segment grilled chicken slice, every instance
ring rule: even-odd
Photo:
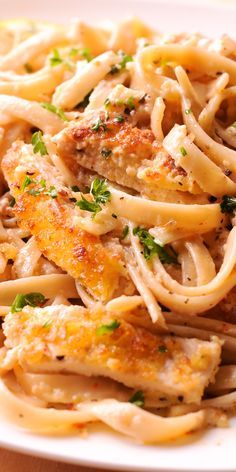
[[[162,193],[170,192],[174,193],[176,202],[176,190],[181,201],[181,195],[190,192],[194,194],[202,193],[201,189],[191,179],[181,167],[177,167],[173,159],[157,142],[151,130],[147,129],[140,129],[132,125],[131,119],[113,112],[109,114],[109,119],[104,111],[97,113],[90,113],[78,122],[74,122],[53,139],[57,144],[58,152],[70,168],[76,169],[76,164],[99,174],[120,185],[128,187],[153,198],[160,199]]]
[[[99,238],[81,229],[78,224],[77,217],[80,211],[70,199],[73,195],[70,190],[63,186],[62,180],[55,167],[49,164],[46,158],[33,154],[32,146],[19,142],[14,144],[5,156],[2,162],[2,168],[12,194],[16,200],[14,212],[20,227],[29,230],[35,237],[38,247],[47,258],[51,260],[86,287],[97,298],[104,301],[109,299],[119,284],[119,279],[123,270],[120,252],[115,248],[109,249],[102,244]]]
[[[199,403],[205,388],[214,377],[220,360],[221,348],[220,342],[216,337],[209,342],[195,339],[187,339],[164,335],[155,335],[140,327],[134,326],[121,319],[117,321],[112,313],[106,312],[99,304],[92,311],[78,306],[64,306],[60,305],[41,308],[26,307],[19,313],[10,313],[6,316],[3,326],[4,333],[6,337],[5,345],[11,360],[15,357],[15,362],[28,371],[33,372],[70,372],[90,376],[103,376],[111,378],[129,387],[140,389],[153,395],[158,392],[169,395],[181,396],[185,402]]]

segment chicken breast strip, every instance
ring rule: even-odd
[[[107,312],[98,303],[92,311],[78,306],[53,306],[41,308],[24,307],[21,312],[10,313],[6,316],[3,326],[3,330],[6,337],[5,344],[9,358],[24,369],[31,372],[70,372],[90,376],[103,376],[111,378],[129,387],[140,389],[153,395],[158,392],[169,395],[180,396],[184,402],[199,403],[205,388],[213,379],[218,367],[221,351],[221,344],[217,337],[208,342],[196,339],[188,339],[165,335],[155,335],[143,328],[135,326],[121,319],[116,320],[111,312]]]
[[[85,118],[73,123],[53,138],[57,145],[59,155],[63,158],[69,168],[75,170],[80,166],[95,172],[120,185],[131,188],[154,199],[161,200],[167,195],[170,202],[172,193],[172,199],[181,201],[188,196],[188,192],[195,194],[201,193],[200,188],[182,168],[177,166],[172,158],[156,140],[151,130],[147,129],[140,129],[134,126],[129,118],[110,112],[108,119],[106,113],[102,112],[88,113]]]
[[[73,200],[73,195],[70,189],[64,187],[61,177],[56,168],[49,164],[47,159],[43,156],[33,154],[32,146],[17,142],[7,153],[2,162],[2,168],[12,195],[16,200],[14,212],[20,227],[29,230],[36,240],[38,247],[47,258],[51,260],[86,287],[97,299],[108,300],[119,284],[119,279],[123,270],[121,255],[117,253],[116,248],[112,251],[104,246],[99,238],[81,229],[78,224],[76,217],[80,211]]]

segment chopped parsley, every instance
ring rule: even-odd
[[[89,201],[82,195],[80,200],[76,202],[76,206],[79,206],[80,209],[86,211],[88,211],[94,213],[94,216],[99,212],[103,209],[102,208],[99,204],[95,202]]]
[[[48,320],[41,326],[44,328],[49,328],[52,323],[52,320]]]
[[[70,52],[69,50],[69,55],[70,57],[74,57],[78,55],[79,51],[79,49],[75,48],[71,48]]]
[[[20,312],[24,307],[28,305],[32,307],[40,306],[41,305],[45,302],[45,298],[43,294],[36,292],[31,292],[33,293],[23,294],[17,294],[15,298],[11,307],[11,313]]]
[[[77,201],[76,204],[80,209],[88,211],[94,213],[94,216],[99,212],[102,210],[101,204],[105,204],[110,201],[111,197],[111,193],[108,189],[107,184],[105,179],[101,179],[97,178],[91,183],[90,193],[93,197],[95,201],[88,201],[82,194],[81,200]]]
[[[182,155],[182,156],[186,156],[187,154],[187,153],[186,149],[182,146],[180,147],[180,151]]]
[[[83,49],[80,51],[79,51],[81,56],[89,62],[93,59],[93,57],[89,48],[85,48]]]
[[[128,225],[124,225],[126,226],[124,227],[120,238],[122,240],[126,238],[129,232],[129,228]]]
[[[104,159],[108,159],[111,155],[112,154],[112,150],[107,148],[103,148],[101,151],[101,154]]]
[[[39,152],[42,156],[48,154],[47,149],[42,137],[43,137],[42,131],[36,131],[32,136],[32,140],[31,140],[33,147],[33,151],[34,153],[38,153]]]
[[[56,188],[54,186],[50,186],[49,190],[45,192],[45,196],[46,195],[52,196],[50,197],[54,199],[58,196]]]
[[[225,195],[224,195],[220,204],[222,214],[223,213],[232,213],[236,208],[236,197]]]
[[[50,58],[50,65],[53,67],[58,65],[62,63],[63,61],[62,57],[61,57],[59,52],[58,49],[53,49],[53,53],[51,57]]]
[[[127,101],[126,104],[129,108],[131,110],[135,109],[134,98],[133,96],[130,96]]]
[[[115,117],[114,120],[115,122],[120,123],[124,121],[124,117],[121,115],[119,115]]]
[[[109,190],[108,191],[107,183],[105,179],[101,179],[97,178],[92,182],[90,192],[93,196],[96,203],[106,204],[106,203],[110,201],[111,197],[111,194]]]
[[[138,392],[133,393],[135,394],[129,399],[129,402],[135,404],[137,406],[142,408],[143,407],[145,402],[145,398],[143,392],[140,390],[136,391]]]
[[[109,107],[110,103],[111,103],[109,98],[107,97],[104,102],[104,104],[105,108]]]
[[[99,117],[96,121],[92,126],[92,128],[91,126],[92,131],[96,131],[96,132],[100,130],[100,129],[104,129],[102,130],[105,131],[107,130],[107,126],[101,118]]]
[[[63,110],[58,107],[57,107],[50,103],[45,102],[40,105],[45,109],[46,109],[51,112],[54,113],[60,118],[65,121],[69,121],[65,114]]]
[[[28,175],[26,175],[23,182],[21,186],[21,191],[24,191],[26,187],[30,185],[31,183],[35,183],[34,182]]]
[[[111,333],[117,329],[119,328],[120,324],[121,323],[116,320],[112,321],[108,324],[102,325],[96,329],[96,335],[98,336],[102,336],[102,335]]]
[[[151,260],[156,254],[159,257],[161,262],[164,263],[172,263],[176,264],[178,263],[177,259],[177,255],[174,251],[169,249],[167,253],[167,251],[164,247],[156,243],[154,239],[147,230],[144,229],[139,227],[137,227],[133,229],[133,234],[137,236],[143,246],[144,250],[143,249],[143,254],[146,260]]]
[[[236,121],[230,126],[236,128]]]
[[[71,190],[74,192],[80,192],[80,188],[76,185],[72,185],[74,186],[71,186]]]
[[[189,108],[187,109],[185,109],[185,114],[187,115],[191,114],[192,110]]]
[[[159,351],[157,352],[164,353],[168,352],[168,348],[164,345],[159,345],[157,349]]]
[[[123,52],[122,51],[122,56],[121,60],[117,65],[113,65],[110,72],[111,74],[115,74],[122,71],[126,69],[126,66],[128,62],[132,62],[133,60],[133,56],[126,54]]]

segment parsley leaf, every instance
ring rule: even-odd
[[[80,207],[80,209],[95,213],[94,214],[94,216],[99,212],[103,209],[102,208],[100,204],[106,204],[109,200],[110,202],[111,194],[109,190],[108,191],[106,180],[97,178],[92,182],[90,189],[90,193],[93,197],[95,201],[89,201],[82,195],[80,200],[76,202],[76,205]]]
[[[93,58],[93,57],[89,48],[85,48],[83,49],[80,51],[79,51],[82,57],[88,61],[86,62],[90,62]]]
[[[34,153],[38,153],[39,152],[43,157],[43,155],[47,155],[48,153],[46,146],[42,138],[43,134],[42,135],[42,131],[36,131],[32,136],[32,140],[31,140],[33,147],[33,151]]]
[[[17,294],[15,298],[11,307],[11,313],[20,312],[24,307],[28,305],[32,307],[40,306],[45,300],[45,296],[42,294],[38,292],[31,292],[33,293],[23,294]]]
[[[182,156],[186,156],[187,154],[187,153],[186,149],[182,146],[180,147],[180,151],[182,155]]]
[[[26,187],[30,185],[31,183],[35,183],[34,182],[28,175],[26,175],[23,182],[21,186],[21,191],[24,191]]]
[[[105,108],[109,107],[110,103],[111,103],[109,98],[107,97],[104,102],[104,104]]]
[[[69,52],[69,56],[72,57],[77,56],[79,52],[79,49],[75,48],[71,48],[71,50]]]
[[[129,402],[134,404],[139,407],[143,407],[144,406],[145,398],[143,392],[140,390],[136,391],[138,392],[133,393],[135,394],[129,399]]]
[[[52,196],[50,197],[54,199],[58,196],[56,188],[54,186],[50,186],[49,190],[45,192],[45,196],[46,195]]]
[[[137,227],[133,229],[133,234],[137,236],[138,236],[139,239],[144,248],[143,254],[146,260],[150,260],[156,255],[158,255],[162,263],[173,263],[177,264],[178,263],[176,254],[172,249],[171,253],[169,248],[169,252],[160,245],[156,243],[154,239],[147,230],[144,229],[139,227]]]
[[[80,188],[76,185],[72,185],[74,186],[71,186],[71,190],[74,192],[80,192]]]
[[[103,325],[102,325],[96,329],[96,335],[98,336],[102,336],[102,335],[111,333],[117,329],[119,328],[120,324],[121,323],[116,320],[113,321],[112,320],[109,324]]]
[[[88,201],[82,194],[81,199],[82,200],[77,201],[75,205],[80,207],[79,208],[82,210],[83,210],[95,213],[94,214],[94,216],[99,212],[103,209],[102,208],[98,203]]]
[[[222,214],[223,213],[232,213],[236,208],[236,197],[225,195],[224,195],[220,204]]]
[[[104,132],[105,131],[107,130],[107,126],[101,118],[99,117],[96,121],[92,126],[91,129],[94,131],[99,131],[100,129],[101,128],[102,128]]]
[[[126,70],[126,64],[133,61],[133,56],[126,54],[123,52],[122,51],[122,56],[121,60],[117,65],[113,65],[110,72],[111,74],[115,74],[124,70],[125,68]]]
[[[65,121],[69,121],[65,114],[63,110],[58,107],[57,107],[50,103],[45,102],[40,105],[45,109],[46,109],[51,112],[54,113],[60,118]]]
[[[187,108],[189,109],[185,109],[185,114],[187,115],[191,114],[192,111],[191,108]]]
[[[101,179],[97,178],[92,182],[90,192],[93,196],[95,201],[97,204],[102,203],[100,204],[105,204],[110,201],[111,197],[111,194],[109,190],[108,191],[107,183],[105,179]]]
[[[127,101],[126,104],[129,108],[131,110],[135,109],[134,98],[133,96],[130,96]]]
[[[121,115],[119,115],[115,117],[114,120],[115,122],[120,123],[124,121],[124,117]]]
[[[61,57],[59,52],[58,49],[53,49],[53,54],[50,58],[50,65],[53,67],[58,65],[62,63],[63,61],[62,57]]]
[[[123,230],[120,238],[122,240],[126,238],[129,232],[129,228],[128,225],[126,225]]]

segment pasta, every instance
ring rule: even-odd
[[[183,34],[164,36],[152,30],[138,19],[134,18],[115,25],[92,26],[75,19],[68,27],[34,22],[34,28],[29,31],[26,20],[11,32],[12,42],[8,35],[11,22],[3,24],[0,66],[0,414],[20,427],[35,432],[50,434],[74,433],[93,422],[103,422],[112,429],[142,443],[162,443],[207,426],[225,426],[229,415],[234,414],[236,405],[236,325],[235,321],[236,289],[236,114],[235,110],[236,82],[235,43],[225,35],[218,42],[196,35]]]

